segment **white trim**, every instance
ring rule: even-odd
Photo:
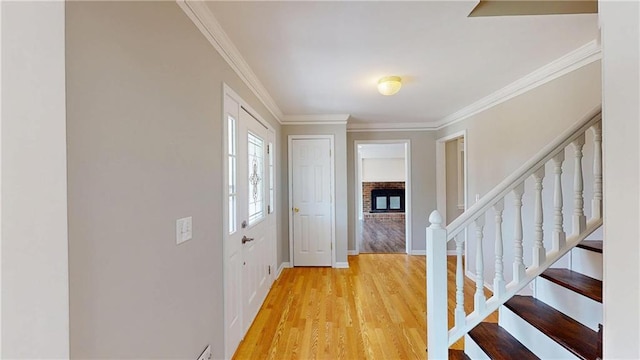
[[[465,276],[472,280],[475,284],[476,278],[476,277],[474,273],[468,270],[465,271]],[[492,292],[493,292],[493,288],[492,284],[486,281],[484,281],[484,287],[488,289]]]
[[[412,250],[410,253],[410,255],[415,256],[426,256],[426,250]]]
[[[293,185],[292,152],[292,144],[293,140],[308,139],[330,139],[330,174],[331,182],[330,186],[331,204],[331,227],[332,267],[337,267],[336,256],[336,200],[335,191],[336,187],[335,170],[335,135],[288,135],[288,183],[289,205],[288,209],[289,229],[289,263],[294,267],[294,261],[293,257],[294,253],[293,224],[293,215],[292,210],[293,206]]]
[[[276,119],[280,123],[282,123],[283,114],[279,107],[240,53],[234,44],[227,35],[220,24],[217,20],[204,1],[184,0],[176,0],[176,2],[228,64],[240,78]]]
[[[2,160],[2,94],[2,50],[2,36],[0,36],[0,204],[2,204]],[[2,233],[5,231],[2,231],[2,206],[0,206],[0,293],[2,290],[2,265],[1,267],[2,259]],[[2,353],[2,328],[1,324],[3,324],[2,319],[2,296],[0,296],[0,357]],[[2,9],[3,5],[0,1],[0,29],[2,29]],[[68,216],[67,219],[68,222]]]
[[[348,256],[355,256],[359,255],[359,252],[356,250],[348,250]]]
[[[364,144],[403,144],[405,147],[405,242],[406,246],[405,253],[410,255],[412,247],[412,204],[411,199],[412,193],[411,170],[411,140],[407,139],[399,139],[395,140],[354,140],[354,161],[358,162],[354,165],[355,177],[355,197],[354,201],[355,207],[355,222],[363,220],[362,207],[362,199],[361,158],[358,150],[358,146]],[[354,223],[355,227],[354,241],[355,243],[355,252],[359,254],[359,243],[358,239],[361,235],[359,225]]]
[[[349,268],[349,263],[347,262],[336,262],[333,268],[337,268],[342,269]]]
[[[447,250],[447,256],[457,256],[457,254],[456,250]]]
[[[291,268],[291,266],[289,262],[283,262],[278,268],[276,274],[275,279],[278,279],[280,276],[282,272],[285,268]]]
[[[346,124],[350,116],[349,114],[323,114],[319,115],[284,115],[282,119],[282,125],[309,125],[313,124],[317,125],[322,124],[328,125],[329,124],[338,124],[342,125]]]
[[[446,188],[446,142],[462,137],[464,142],[464,162],[463,166],[464,170],[464,182],[463,186],[464,194],[464,205],[465,209],[468,207],[467,174],[468,176],[467,131],[466,129],[445,136],[436,140],[436,192],[437,210],[441,214],[444,224],[447,224]]]
[[[421,123],[363,123],[349,124],[346,132],[390,132],[413,131],[433,131],[438,130],[438,126],[433,124],[435,122],[425,122]]]

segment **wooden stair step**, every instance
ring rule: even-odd
[[[459,350],[449,349],[448,352],[449,357],[448,355],[449,360],[471,360],[464,352],[463,350]]]
[[[603,247],[603,241],[601,240],[584,240],[578,244],[577,247],[595,252],[600,253],[602,253]]]
[[[598,302],[602,303],[602,281],[598,280],[568,269],[546,269],[540,276],[548,280]]]
[[[588,360],[595,360],[603,355],[597,351],[598,334],[594,331],[548,305],[541,301],[529,296],[515,296],[504,304],[506,307],[553,340],[581,359]]]
[[[487,354],[490,359],[497,360],[508,360],[512,359],[527,360],[539,360],[539,358],[515,338],[506,330],[495,323],[482,322],[469,332],[469,335],[482,350]]]

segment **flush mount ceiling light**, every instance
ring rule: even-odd
[[[400,76],[388,76],[381,78],[378,82],[378,91],[383,95],[388,96],[396,94],[400,89],[402,85]]]

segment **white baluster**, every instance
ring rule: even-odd
[[[554,252],[564,248],[566,243],[566,234],[563,225],[563,196],[562,181],[561,179],[563,170],[562,169],[562,165],[565,159],[564,149],[553,158],[555,179],[554,186],[554,222],[553,241],[552,248]]]
[[[448,353],[447,284],[447,261],[446,257],[447,243],[447,231],[442,225],[443,222],[442,217],[437,211],[433,211],[429,218],[431,224],[426,231],[426,250],[427,254],[426,265],[427,289],[427,325],[428,329],[427,334],[428,359],[448,359]]]
[[[535,182],[535,199],[534,222],[534,240],[533,253],[532,266],[539,267],[546,259],[546,249],[544,248],[543,237],[543,203],[542,196],[543,184],[542,184],[545,174],[544,165],[533,174]]]
[[[523,258],[523,236],[522,213],[522,199],[524,191],[524,182],[516,187],[513,191],[515,198],[514,202],[515,210],[514,242],[514,252],[513,275],[513,279],[514,283],[518,283],[525,278],[525,268]]]
[[[483,240],[483,231],[485,224],[485,215],[483,214],[475,220],[476,232],[476,240],[477,244],[476,249],[476,291],[474,297],[474,311],[479,313],[484,310],[486,303],[486,298],[484,292],[484,273]]]
[[[594,193],[592,203],[592,218],[597,219],[602,218],[603,198],[603,184],[602,161],[602,123],[598,122],[591,128],[594,134],[594,161],[593,165],[594,181]]]
[[[575,154],[575,163],[574,186],[575,195],[574,200],[575,206],[573,220],[573,233],[577,235],[583,232],[586,228],[586,217],[584,214],[584,203],[583,192],[584,188],[582,167],[583,149],[585,142],[585,137],[583,133],[580,137],[573,141],[573,143]]]
[[[505,286],[503,252],[503,243],[502,228],[504,204],[504,199],[500,199],[494,206],[495,216],[495,275],[493,283],[494,289],[494,296],[499,299],[506,291]]]
[[[456,237],[456,253],[457,257],[456,272],[456,297],[455,320],[455,327],[463,327],[465,323],[466,318],[466,314],[464,308],[464,284],[463,261],[463,250],[464,238],[461,234]]]

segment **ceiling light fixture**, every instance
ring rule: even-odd
[[[377,86],[379,92],[383,95],[388,96],[396,94],[400,89],[402,84],[400,76],[388,76],[380,79]]]

